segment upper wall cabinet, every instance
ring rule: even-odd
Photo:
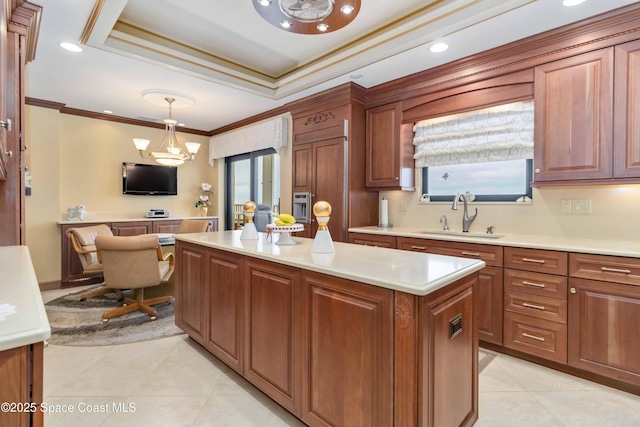
[[[415,190],[414,178],[415,174],[414,169],[412,136],[412,124],[402,124],[402,116],[401,103],[389,104],[367,110],[366,117],[366,188],[372,190]]]
[[[613,105],[613,74],[614,48],[608,48],[553,62],[536,67],[534,85],[535,107],[535,131],[534,182],[583,180],[588,179],[603,179],[612,177]]]
[[[640,177],[640,40],[615,46],[615,56],[614,135],[614,178],[635,178]]]

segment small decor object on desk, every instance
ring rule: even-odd
[[[210,196],[214,193],[211,191],[212,185],[208,183],[201,183],[201,193],[198,200],[195,203],[195,207],[200,209],[201,216],[207,216],[208,208],[211,204]]]
[[[86,216],[86,210],[84,205],[77,205],[74,207],[68,207],[67,212],[67,219],[70,220],[77,219],[83,221],[85,220]]]
[[[318,224],[318,229],[311,248],[311,253],[331,253],[336,252],[327,225],[330,219],[331,205],[325,201],[317,201],[313,207],[313,212],[316,217]]]
[[[245,217],[245,223],[241,234],[240,239],[245,240],[258,240],[258,233],[254,223],[253,222],[253,218],[255,214],[256,208],[256,203],[252,201],[248,201],[243,204],[243,213]]]

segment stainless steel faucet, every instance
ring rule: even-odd
[[[467,198],[463,193],[459,193],[454,196],[454,198],[452,206],[452,210],[458,210],[459,199],[462,199],[464,205],[463,214],[463,232],[468,232],[471,224],[476,218],[478,211],[475,207],[475,214],[471,217],[468,216],[467,205]]]
[[[447,221],[447,217],[444,215],[443,214],[440,218],[440,223],[442,223],[444,222],[443,230],[446,231],[450,230],[449,229],[448,223]]]

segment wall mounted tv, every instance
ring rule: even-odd
[[[152,195],[156,196],[177,195],[177,167],[130,163],[123,162],[122,167],[122,176],[123,194],[138,195]]]

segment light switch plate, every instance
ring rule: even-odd
[[[572,199],[562,199],[561,209],[561,213],[566,214],[571,214],[572,212],[573,206]]]

